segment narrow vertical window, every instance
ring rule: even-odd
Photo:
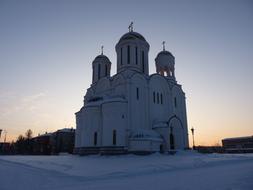
[[[121,60],[120,61],[122,66],[122,62],[123,58],[122,55],[123,57],[122,52],[123,51],[121,47],[120,58]]]
[[[138,65],[138,49],[139,48],[135,47],[135,55],[136,61],[136,65]]]
[[[100,79],[100,77],[101,67],[99,63],[98,68],[98,79]]]
[[[174,136],[171,132],[170,134],[170,149],[173,150],[175,149]]]
[[[130,46],[128,44],[127,49],[127,55],[128,59],[127,57],[127,63],[130,64]]]
[[[139,99],[139,88],[136,88],[136,97],[138,101]]]
[[[94,135],[94,144],[96,147],[97,143],[97,132],[95,132]]]
[[[159,93],[157,93],[157,104],[159,104]]]
[[[155,104],[155,98],[156,100],[155,93],[155,92],[153,92],[153,101]]]
[[[175,96],[174,98],[174,104],[176,108],[177,106],[177,100]]]
[[[161,104],[163,104],[163,96],[161,92],[160,97]]]
[[[117,141],[116,136],[116,130],[113,130],[113,145],[116,145],[116,139]]]
[[[142,69],[144,73],[144,51],[142,51]]]
[[[108,68],[107,64],[106,66],[105,64],[105,76],[107,76]]]

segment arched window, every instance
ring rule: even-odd
[[[138,65],[138,47],[136,45],[135,50],[135,55],[136,61],[136,65]]]
[[[177,106],[177,101],[176,97],[174,97],[174,101],[175,109]]]
[[[153,92],[153,101],[155,104],[155,98],[156,100],[155,93],[155,92]]]
[[[116,130],[113,130],[113,145],[116,145],[116,139],[117,141],[116,136]]]
[[[127,49],[127,63],[130,64],[130,46],[128,44]]]
[[[96,147],[97,143],[97,132],[95,132],[94,135],[94,144]]]
[[[161,104],[163,104],[163,96],[161,92],[160,97]]]
[[[159,105],[159,93],[157,93],[157,102]]]

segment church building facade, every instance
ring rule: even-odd
[[[111,61],[102,53],[96,57],[92,63],[92,85],[88,88],[84,98],[84,105],[76,114],[75,153],[83,155],[88,154],[97,154],[126,153],[130,152],[137,153],[150,153],[159,151],[164,152],[188,148],[188,135],[186,109],[185,94],[182,89],[180,84],[177,83],[175,75],[175,57],[168,51],[166,51],[163,42],[163,50],[155,57],[156,73],[149,75],[149,62],[148,58],[149,48],[149,44],[142,35],[136,32],[130,27],[129,32],[123,35],[116,45],[117,61],[117,73],[111,77],[110,71],[111,67]]]

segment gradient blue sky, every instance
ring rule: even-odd
[[[75,113],[81,108],[84,93],[91,83],[91,64],[93,60],[100,52],[100,46],[104,44],[104,52],[112,62],[112,75],[116,72],[116,59],[115,46],[120,37],[127,32],[129,23],[134,21],[134,30],[144,35],[150,46],[149,60],[150,74],[155,72],[154,58],[162,48],[161,41],[166,40],[166,48],[176,56],[176,78],[182,85],[187,97],[187,109],[189,130],[193,125],[196,129],[196,144],[214,144],[218,142],[224,137],[247,135],[253,135],[253,62],[253,1],[242,0],[204,1],[200,0],[186,1],[131,1],[100,1],[62,0],[26,1],[0,0],[0,127],[8,132],[7,139],[11,140],[16,138],[18,134],[23,134],[29,128],[33,129],[35,135],[65,127],[75,127]]]

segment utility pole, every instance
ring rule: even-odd
[[[194,130],[196,130],[192,127],[191,129],[193,142],[193,150],[195,150],[195,146],[194,135]]]

